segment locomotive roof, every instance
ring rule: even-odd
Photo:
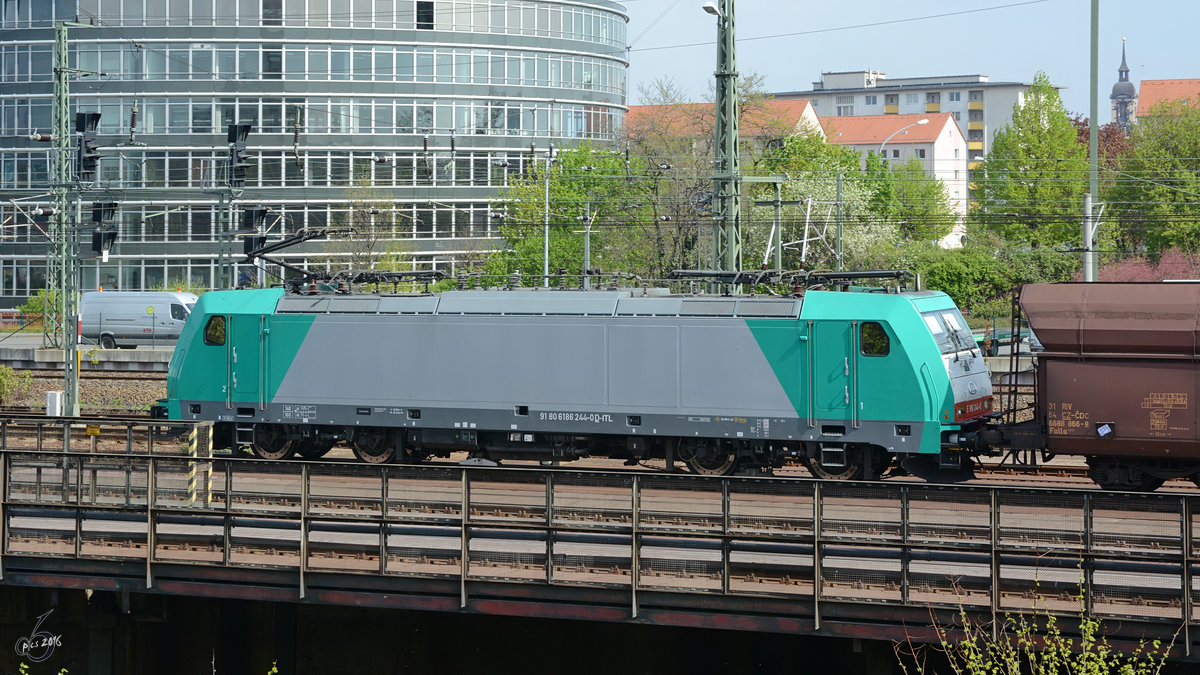
[[[552,315],[575,316],[659,316],[795,318],[799,316],[802,298],[784,296],[700,296],[645,293],[641,290],[579,291],[557,289],[548,291],[448,291],[440,294],[323,296],[287,295],[280,298],[275,313],[286,314],[339,313],[364,314],[453,315]]]

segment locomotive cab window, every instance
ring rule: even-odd
[[[951,354],[961,351],[969,350],[975,347],[975,341],[968,326],[956,308],[948,310],[939,310],[923,313],[922,317],[939,347],[942,354]]]
[[[877,322],[863,322],[860,327],[860,343],[861,353],[866,356],[887,356],[890,351],[890,340],[883,326]]]
[[[206,324],[204,331],[204,341],[205,345],[220,346],[226,345],[226,317],[221,315],[215,315],[210,318]]]

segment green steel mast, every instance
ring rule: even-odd
[[[720,0],[715,11],[718,23],[716,86],[716,118],[714,172],[713,176],[714,188],[713,269],[731,271],[742,269],[740,217],[740,191],[741,187],[739,141],[739,112],[738,105],[734,0]],[[710,3],[705,9],[713,14]]]

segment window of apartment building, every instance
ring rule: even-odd
[[[920,99],[920,95],[917,93],[906,93],[906,104],[915,104],[919,103]]]
[[[982,101],[983,97],[983,90],[973,90],[968,92],[968,101]]]
[[[983,121],[983,111],[978,110],[969,111],[969,121]]]
[[[948,92],[947,97],[948,101],[953,102],[957,102],[961,101],[961,92]]]
[[[866,95],[864,98],[864,103],[867,105],[877,105],[877,95]]]
[[[953,114],[956,121],[961,121],[961,113],[957,111],[956,110]]]
[[[835,97],[836,111],[836,116],[851,116],[854,114],[853,109],[853,103],[854,97],[851,95],[839,95]]]
[[[853,104],[853,95],[839,95],[835,97],[835,101],[837,105],[848,105]]]
[[[915,149],[915,156],[920,159],[925,159],[926,155],[926,150],[923,148]]]
[[[956,148],[954,150],[954,158],[956,158],[956,159],[960,157],[960,149]]]
[[[936,92],[927,92],[925,99],[926,103],[932,104],[936,104],[940,103],[940,93]]]
[[[897,105],[899,98],[897,94],[890,94],[885,96],[885,105]]]
[[[900,153],[899,149],[892,149],[892,158],[894,159],[898,159],[900,155]]]
[[[431,30],[434,28],[434,4],[432,0],[416,0],[416,29]]]
[[[854,114],[852,105],[840,105],[836,107],[836,116],[853,116]]]

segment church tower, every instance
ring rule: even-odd
[[[1126,62],[1125,47],[1125,38],[1122,37],[1122,60],[1118,71],[1119,79],[1114,85],[1110,96],[1112,115],[1111,122],[1118,124],[1128,132],[1137,104],[1137,91],[1135,87],[1129,80],[1129,69]]]

